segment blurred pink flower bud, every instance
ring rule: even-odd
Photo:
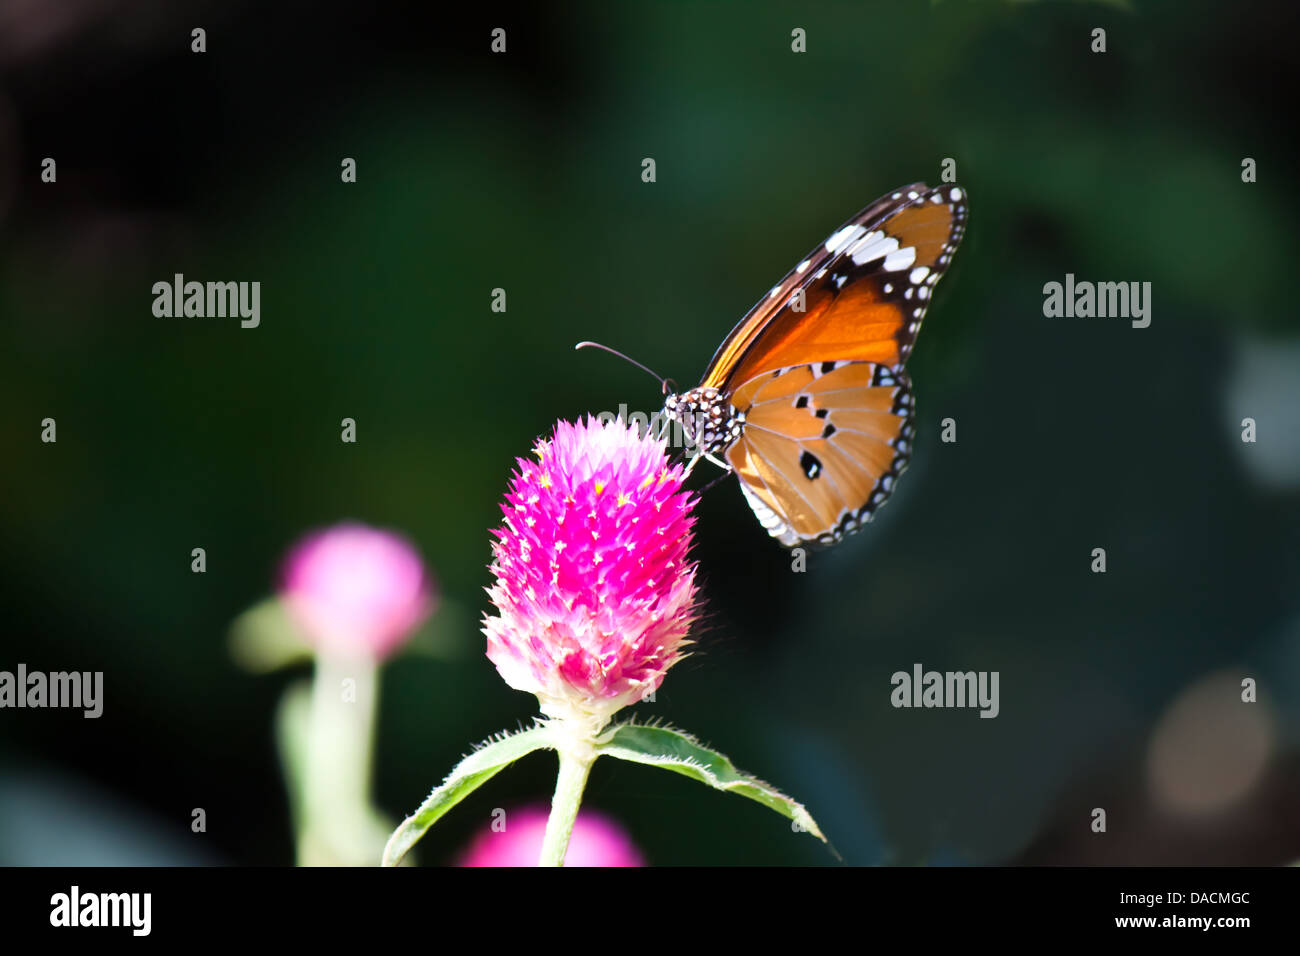
[[[667,669],[680,658],[696,608],[695,566],[688,554],[692,539],[694,497],[681,490],[683,469],[670,464],[661,441],[641,438],[635,426],[588,418],[584,424],[558,423],[551,439],[538,441],[535,461],[519,459],[502,508],[505,520],[494,532],[494,584],[487,590],[498,614],[484,618],[487,654],[509,686],[538,695],[544,715],[585,724],[591,734],[599,730],[614,712],[659,687]]]
[[[344,656],[388,657],[428,617],[434,606],[433,584],[414,548],[403,537],[355,523],[346,523],[309,534],[292,547],[283,564],[281,594],[293,617],[318,650]]]
[[[466,867],[496,867],[537,866],[548,817],[547,811],[539,807],[525,807],[500,815],[501,824],[495,831],[491,824],[476,836],[457,864]],[[639,867],[645,865],[642,856],[623,828],[602,813],[583,809],[577,817],[564,861],[565,867]]]

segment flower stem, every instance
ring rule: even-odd
[[[539,866],[559,867],[563,865],[573,827],[577,817],[583,793],[596,754],[577,756],[565,747],[558,751],[559,757],[559,768],[556,787],[539,860]]]
[[[357,865],[370,859],[364,830],[368,806],[373,754],[373,731],[378,692],[376,664],[367,659],[343,659],[324,653],[317,655],[306,750],[303,811],[298,851],[298,865]]]

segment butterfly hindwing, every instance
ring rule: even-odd
[[[905,373],[882,364],[856,361],[815,363],[777,369],[747,381],[734,394],[731,401],[746,414],[744,433],[727,451],[728,462],[737,473],[746,496],[763,526],[786,546],[811,543],[830,544],[862,525],[888,496],[910,456],[913,405]]]
[[[836,360],[865,361],[891,367],[902,366],[909,354],[934,287],[946,269],[963,234],[968,211],[963,190],[953,184],[931,188],[915,183],[876,201],[845,223],[804,259],[736,326],[715,355],[701,385],[731,392],[757,375],[780,368]]]

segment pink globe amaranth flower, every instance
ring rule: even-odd
[[[502,509],[505,518],[494,534],[492,571],[496,582],[487,590],[498,613],[484,618],[487,654],[509,686],[536,694],[547,717],[582,722],[594,735],[615,711],[658,688],[668,667],[680,659],[696,609],[695,565],[688,557],[692,536],[694,496],[682,491],[683,469],[669,462],[662,441],[641,438],[635,426],[589,418],[583,423],[558,422],[551,438],[539,440],[534,450],[537,460],[518,459]]]
[[[283,563],[281,593],[292,616],[320,652],[383,659],[397,649],[434,608],[433,584],[416,550],[401,536],[355,523],[345,523],[307,535],[291,548]]]
[[[503,819],[504,829],[494,830],[490,825],[478,834],[456,864],[463,867],[498,867],[537,866],[548,818],[547,810],[537,807],[526,807],[506,813]],[[564,860],[566,867],[644,867],[643,856],[623,828],[603,814],[589,810],[581,810],[576,820]]]

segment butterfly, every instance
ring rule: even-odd
[[[866,523],[889,495],[909,460],[914,429],[914,402],[905,366],[936,283],[945,272],[965,230],[968,212],[965,192],[953,183],[931,188],[919,182],[887,194],[857,213],[810,253],[743,317],[716,351],[698,387],[666,396],[663,416],[680,424],[692,443],[691,469],[703,457],[738,477],[741,490],[764,528],[786,546],[834,544]]]

